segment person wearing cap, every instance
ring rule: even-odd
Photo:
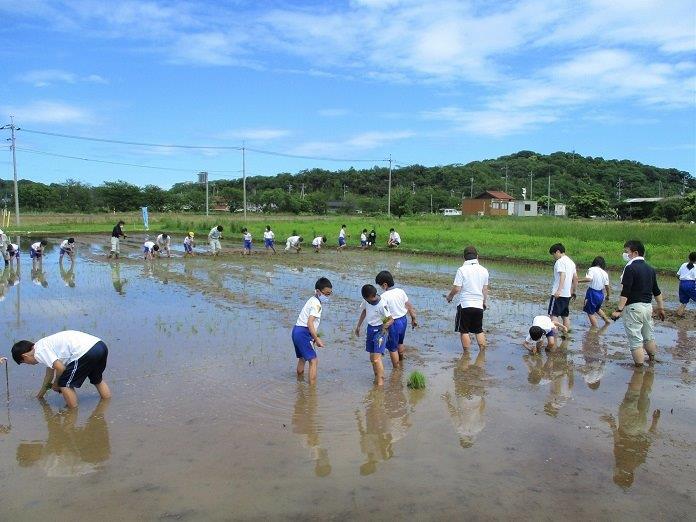
[[[483,314],[488,305],[488,289],[489,275],[488,270],[479,264],[477,249],[473,246],[467,246],[464,250],[464,263],[457,271],[451,290],[445,297],[448,303],[452,301],[456,294],[460,295],[455,318],[455,331],[459,332],[463,351],[468,351],[471,345],[470,333],[475,335],[479,349],[486,349],[486,339],[482,328]]]
[[[194,238],[195,234],[191,230],[186,236],[183,241],[184,251],[185,251],[184,256],[195,256],[193,249],[195,247]]]

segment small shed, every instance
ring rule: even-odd
[[[564,217],[567,215],[566,208],[566,204],[560,203],[556,203],[554,207],[554,216],[559,217]]]
[[[476,215],[499,216],[504,216],[509,214],[509,204],[514,198],[505,192],[488,190],[471,199],[466,199],[462,201],[461,209],[463,215]]]
[[[537,201],[533,200],[519,200],[510,202],[508,206],[508,211],[509,215],[518,216],[538,216],[538,206]]]

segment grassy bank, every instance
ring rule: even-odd
[[[360,230],[376,228],[379,248],[384,248],[390,227],[395,227],[402,237],[402,250],[423,253],[458,255],[467,244],[473,244],[479,249],[481,257],[532,262],[550,262],[548,247],[555,242],[563,242],[571,257],[581,266],[586,267],[596,255],[603,255],[611,267],[622,267],[621,253],[624,240],[638,238],[646,244],[649,260],[658,270],[675,271],[690,252],[696,248],[696,227],[688,224],[679,224],[558,219],[544,217],[530,218],[473,218],[430,216],[413,216],[400,219],[383,217],[344,216],[249,215],[246,225],[241,215],[224,213],[209,216],[186,214],[151,214],[150,219],[150,232],[163,230],[175,233],[194,231],[201,240],[213,225],[224,225],[227,243],[240,242],[239,234],[243,226],[249,227],[258,247],[262,242],[262,232],[266,224],[271,224],[279,243],[295,232],[304,236],[307,242],[317,235],[327,235],[329,247],[335,245],[341,224],[346,224],[350,233],[349,246],[358,246]],[[126,222],[126,232],[145,232],[139,213],[82,215],[50,214],[25,215],[19,227],[10,226],[6,231],[11,234],[45,235],[75,233],[108,233],[119,218]]]

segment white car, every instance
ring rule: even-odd
[[[444,216],[460,216],[463,214],[460,210],[449,208],[445,209],[441,209]]]

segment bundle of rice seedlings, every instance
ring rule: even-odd
[[[410,375],[408,380],[407,387],[414,389],[424,389],[426,384],[426,380],[424,375],[419,371],[413,371]]]

